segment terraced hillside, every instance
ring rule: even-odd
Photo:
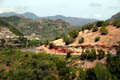
[[[28,36],[35,34],[33,35],[36,36],[43,40],[48,39],[48,40],[53,39],[54,39],[54,37],[60,34],[66,33],[70,30],[78,28],[79,27],[74,27],[70,24],[59,19],[60,20],[55,20],[45,19],[37,20],[27,19],[21,16],[22,17],[15,16],[12,16],[8,17],[2,17],[1,19],[8,22],[16,28],[22,33],[25,35],[29,35]]]

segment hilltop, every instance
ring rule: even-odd
[[[70,23],[77,26],[82,26],[86,24],[91,23],[98,21],[99,20],[93,19],[82,18],[74,17],[66,17],[61,15],[57,15],[55,16],[51,16],[45,17],[41,17],[41,19],[52,19],[53,20],[62,19],[62,20]]]
[[[4,17],[17,16],[15,15],[19,16],[23,16],[24,18],[35,19],[33,20],[40,19],[50,19],[55,20],[60,19],[73,25],[78,26],[82,26],[86,24],[98,21],[99,20],[93,19],[84,18],[74,17],[67,17],[62,15],[50,16],[44,17],[40,17],[33,13],[29,12],[28,12],[21,14],[13,12],[8,12],[6,13],[2,13],[1,12],[0,17]]]

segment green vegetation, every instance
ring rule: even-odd
[[[74,30],[70,32],[69,31],[69,35],[73,38],[76,38],[78,36],[79,32],[80,31]]]
[[[83,60],[88,59],[86,60],[92,61],[96,59],[96,53],[95,49],[90,49],[92,50],[87,50],[81,54],[80,59]]]
[[[102,26],[104,22],[105,21],[98,21],[96,24],[97,27],[102,27]]]
[[[0,19],[0,27],[3,26],[1,27],[6,27],[10,29],[10,31],[17,35],[22,36],[23,35],[20,31],[19,32],[17,28],[16,30],[16,28],[12,26],[8,23],[7,22]]]
[[[95,40],[95,42],[98,42],[100,39],[100,37],[96,37]]]
[[[117,28],[120,28],[120,19],[116,19],[118,20],[114,20],[112,23],[112,25],[117,26]]]
[[[104,27],[103,27],[100,29],[101,35],[107,35],[108,34],[108,30]]]
[[[75,64],[75,59],[71,58],[75,56],[69,56],[69,60],[68,58],[67,60],[65,56],[60,56],[52,55],[44,53],[38,53],[38,54],[27,52],[21,52],[20,50],[16,49],[12,49],[8,48],[10,49],[1,49],[0,54],[0,79],[3,80],[75,80],[73,79],[82,80],[119,80],[120,78],[120,69],[119,71],[120,65],[120,56],[107,56],[107,65],[105,65],[101,63],[97,63],[95,67],[89,69],[81,68],[76,62]],[[86,55],[87,53],[89,59],[91,58],[92,60],[96,58],[96,53],[94,49],[90,49],[92,50],[86,50]],[[69,53],[71,53],[70,51]],[[78,60],[77,58],[76,60]],[[89,52],[91,53],[88,53]]]
[[[105,54],[104,50],[102,49],[100,49],[96,52],[98,52],[98,58],[99,60],[104,58]]]
[[[27,19],[16,16],[13,16],[9,17],[1,17],[0,19],[6,22],[7,22],[15,28],[19,30],[19,31],[25,35],[29,35],[36,34],[35,37],[36,35],[39,39],[40,37],[40,40],[51,40],[56,39],[54,38],[58,35],[62,35],[61,34],[65,33],[67,34],[73,30],[79,30],[81,26],[76,26],[74,27],[70,24],[61,20],[55,20],[45,19],[37,20]],[[61,37],[57,37],[57,39],[62,37],[60,36]],[[72,33],[74,34],[74,32]],[[76,36],[72,36],[74,37]]]
[[[73,38],[68,35],[64,35],[63,39],[66,44],[67,45],[68,45],[74,41],[74,38]]]
[[[68,51],[67,54],[66,58],[70,58],[71,56],[72,51]]]
[[[98,31],[98,26],[97,28],[96,26],[92,28],[92,32],[94,32]]]
[[[83,43],[84,42],[84,38],[82,36],[79,41],[79,43]]]

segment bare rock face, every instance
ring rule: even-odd
[[[9,29],[4,27],[0,27],[0,38],[12,38],[16,36],[16,35],[12,33]]]

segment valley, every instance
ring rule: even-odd
[[[11,15],[6,14],[0,17],[0,80],[119,80],[120,78],[120,23],[120,18],[119,13],[118,13],[108,20],[91,22],[86,24],[82,26],[77,26],[58,18],[59,19],[50,19],[45,18],[43,19],[36,19],[38,17],[33,14],[29,15],[28,14],[28,13],[20,15],[15,14],[11,12]],[[37,17],[33,19],[29,17],[34,17],[32,16]]]

